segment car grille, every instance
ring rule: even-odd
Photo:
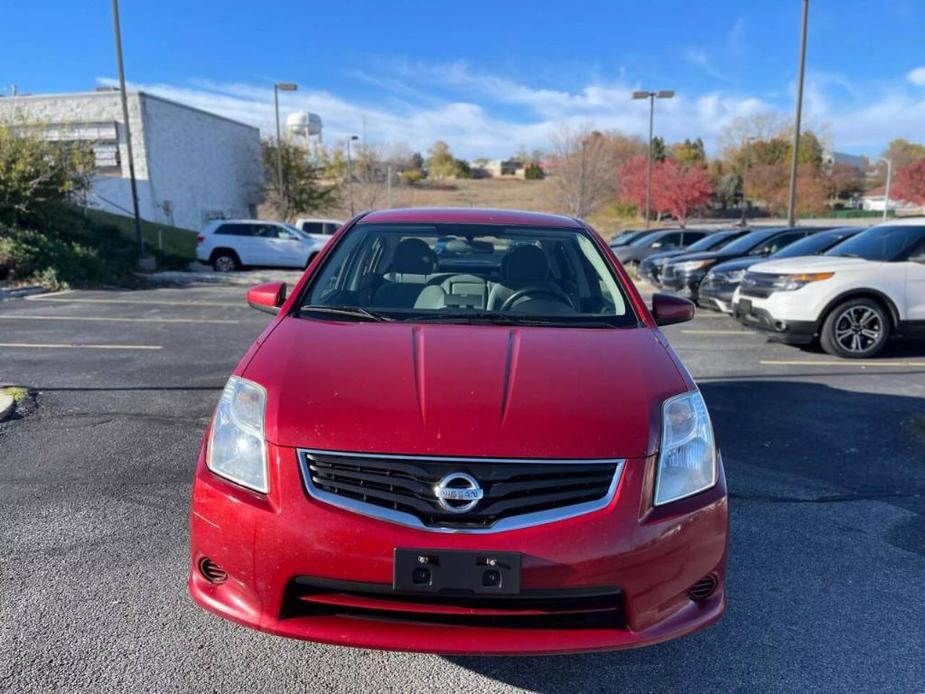
[[[283,619],[321,617],[362,618],[397,622],[497,628],[540,629],[626,628],[623,606],[623,592],[618,588],[538,590],[526,590],[517,595],[499,596],[481,596],[453,593],[424,595],[398,592],[385,585],[318,579],[307,576],[298,576],[287,587],[281,615]]]
[[[603,508],[613,497],[623,460],[575,460],[563,461],[417,457],[300,450],[299,457],[307,492],[315,498],[362,514],[417,527],[436,529],[502,530],[548,522]],[[474,505],[463,501],[445,502],[450,508],[441,506],[435,491],[436,485],[455,472],[471,476],[481,490],[482,496]]]
[[[745,296],[761,298],[767,298],[776,291],[774,284],[781,275],[767,273],[747,272],[740,284],[740,295]]]

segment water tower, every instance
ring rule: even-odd
[[[303,137],[307,147],[309,144],[309,138],[313,135],[317,135],[320,142],[322,131],[322,121],[318,114],[302,111],[291,113],[286,120],[286,128],[291,134]]]

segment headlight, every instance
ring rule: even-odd
[[[261,385],[232,375],[223,391],[214,416],[207,457],[207,467],[218,475],[247,488],[264,493],[268,492],[267,471],[267,457],[264,427],[266,403],[266,391]]]
[[[743,279],[745,272],[744,268],[740,270],[720,271],[712,271],[708,273],[706,278],[725,283],[739,283]]]
[[[662,431],[655,490],[654,505],[661,505],[693,495],[712,487],[716,482],[716,453],[712,427],[705,403],[699,390],[675,396],[665,401],[662,408]]]
[[[676,271],[689,272],[708,267],[716,262],[712,260],[696,260],[694,261],[687,261],[676,264]]]
[[[773,285],[775,290],[780,291],[793,291],[801,288],[812,282],[827,280],[834,276],[834,272],[825,272],[821,273],[804,273],[785,275],[781,275],[775,280]]]

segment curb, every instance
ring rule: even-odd
[[[39,285],[30,285],[21,287],[11,288],[4,289],[0,288],[0,301],[2,301],[34,295],[47,293],[49,291],[46,287]]]
[[[12,412],[15,406],[15,401],[11,396],[1,393],[0,394],[0,422],[5,421]]]

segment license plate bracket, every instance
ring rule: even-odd
[[[512,595],[520,592],[522,558],[520,553],[508,552],[394,548],[394,566],[393,589],[405,592],[434,593],[445,592],[469,592],[477,594]]]

